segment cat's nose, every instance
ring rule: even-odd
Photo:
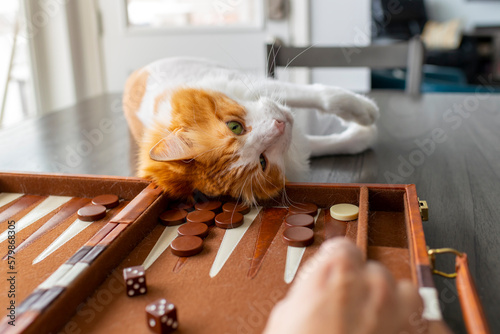
[[[284,132],[286,124],[282,121],[276,120],[274,120],[274,123],[280,134],[282,134]]]

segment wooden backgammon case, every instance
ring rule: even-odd
[[[179,321],[178,333],[260,333],[274,304],[284,296],[299,266],[315,253],[325,239],[337,236],[344,236],[354,241],[368,259],[380,261],[399,279],[409,278],[418,286],[427,303],[425,312],[428,319],[438,319],[440,315],[426,248],[415,185],[337,184],[287,184],[285,203],[278,199],[260,203],[245,220],[243,226],[228,231],[212,226],[201,253],[190,258],[180,258],[170,253],[167,240],[176,232],[158,223],[158,216],[169,207],[170,201],[155,184],[136,178],[108,177],[101,176],[0,173],[0,248],[2,252],[2,274],[13,280],[1,279],[1,291],[13,290],[13,296],[3,293],[0,298],[3,309],[13,305],[1,322],[0,332],[50,333],[148,333],[144,306],[159,298],[166,298],[177,306]],[[320,209],[316,217],[313,245],[299,250],[287,246],[282,239],[287,205],[314,202]],[[88,224],[79,223],[75,212],[100,194],[116,194],[121,200],[120,205],[108,212],[105,218]],[[146,274],[148,293],[141,296],[127,297],[122,276],[123,268],[142,264],[149,262]],[[331,218],[328,208],[337,203],[351,203],[359,206],[360,212],[357,221],[341,222]],[[15,224],[15,237],[9,239],[9,230]],[[7,256],[10,244],[17,250]],[[150,260],[154,249],[157,259]]]

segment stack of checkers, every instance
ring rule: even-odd
[[[115,207],[119,205],[119,200],[118,196],[111,194],[104,194],[96,197],[92,199],[92,203],[79,209],[77,213],[79,219],[83,221],[96,221],[101,219],[105,217],[107,210]]]
[[[227,229],[235,228],[241,226],[244,221],[244,215],[251,211],[248,206],[231,202],[223,204],[219,201],[208,201],[192,205],[183,203],[176,205],[176,207],[162,213],[159,218],[161,223],[167,226],[183,225],[178,228],[178,237],[172,241],[170,247],[173,254],[182,257],[186,257],[195,255],[201,252],[203,248],[203,239],[208,236],[209,228],[214,225],[220,228]]]
[[[298,247],[306,247],[312,244],[314,240],[314,234],[313,230],[314,226],[314,217],[317,215],[318,209],[317,205],[310,203],[304,203],[298,204],[289,207],[289,212],[285,220],[285,225],[286,227],[283,233],[283,239],[289,246]]]

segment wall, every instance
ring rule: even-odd
[[[329,0],[311,0],[311,43],[317,45],[342,46],[362,46],[370,44],[371,26],[371,0],[365,0],[335,1]],[[369,69],[363,68],[356,69],[352,68],[343,68],[341,69],[321,69],[313,71],[312,80],[316,83],[321,83],[339,86],[357,91],[366,91],[370,90],[370,76]]]
[[[445,21],[456,18],[460,18],[464,25],[466,31],[472,30],[474,26],[485,25],[493,25],[500,26],[500,1],[478,1],[456,0],[426,0],[427,11],[430,19],[440,21]]]

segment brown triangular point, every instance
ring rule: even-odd
[[[262,211],[261,222],[255,246],[254,253],[247,276],[247,277],[251,278],[255,277],[272,242],[280,228],[288,211],[286,208],[268,208]]]
[[[188,257],[179,257],[178,262],[177,260],[176,264],[173,269],[173,272],[176,273],[180,271],[187,261],[188,259]]]
[[[37,230],[32,234],[17,247],[15,251],[17,253],[29,245],[37,240],[45,234],[53,229],[77,212],[80,208],[86,205],[90,202],[90,199],[84,198],[72,198],[60,208],[60,210]]]
[[[1,223],[9,219],[13,219],[14,216],[29,208],[30,208],[37,204],[47,197],[44,196],[28,195],[24,195],[12,203],[10,206],[0,213],[0,223]]]

